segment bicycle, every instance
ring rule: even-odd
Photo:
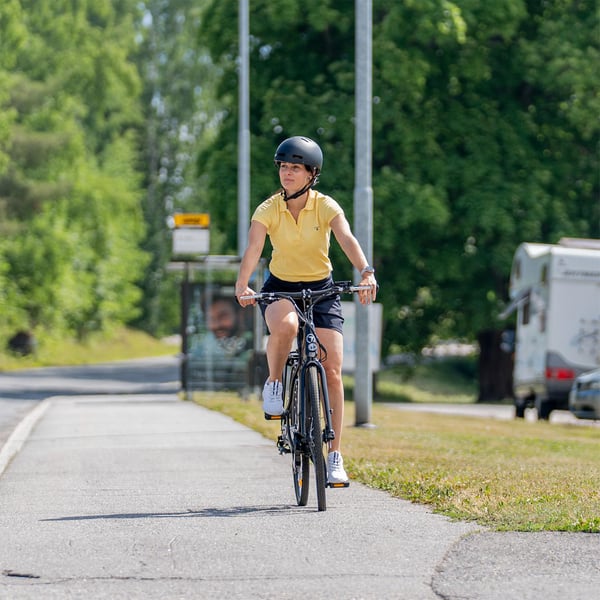
[[[277,446],[280,454],[291,454],[294,486],[297,505],[304,506],[308,503],[310,464],[313,464],[318,511],[326,511],[326,487],[340,488],[349,486],[349,482],[339,483],[329,483],[327,477],[327,459],[329,444],[336,438],[331,423],[331,413],[325,371],[319,355],[320,350],[327,353],[318,340],[313,319],[314,306],[320,301],[344,293],[352,293],[369,289],[369,286],[354,286],[349,280],[334,283],[322,290],[305,289],[295,292],[265,292],[242,297],[266,304],[282,299],[287,299],[291,301],[299,317],[299,326],[297,336],[297,348],[289,353],[282,376],[284,411],[280,416],[265,415],[266,420],[281,420],[281,433],[278,437]],[[301,300],[303,309],[295,302]]]

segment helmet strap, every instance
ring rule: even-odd
[[[305,193],[317,182],[319,173],[315,173],[312,177],[307,185],[292,195],[288,195],[285,189],[282,190],[282,194],[284,201],[292,200],[301,196]]]

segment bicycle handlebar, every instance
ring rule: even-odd
[[[327,288],[320,290],[303,289],[296,292],[270,292],[260,293],[244,296],[240,296],[240,300],[253,300],[267,302],[283,298],[292,299],[307,299],[311,298],[316,299],[343,293],[352,293],[372,289],[372,286],[365,285],[361,286],[355,286],[349,281],[335,282]]]

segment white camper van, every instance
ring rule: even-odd
[[[510,281],[511,305],[504,314],[517,309],[514,375],[516,417],[523,417],[527,406],[536,407],[539,419],[548,419],[553,409],[568,409],[568,395],[575,376],[600,366],[600,240],[564,238],[556,245],[529,243],[522,243],[515,252]]]

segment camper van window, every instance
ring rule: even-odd
[[[542,284],[547,284],[548,280],[548,265],[543,265],[542,267],[540,280]]]
[[[521,262],[520,260],[516,260],[515,263],[515,279],[520,279],[521,275]]]
[[[522,311],[522,325],[526,325],[529,323],[530,319],[530,301],[529,297],[524,301]]]

